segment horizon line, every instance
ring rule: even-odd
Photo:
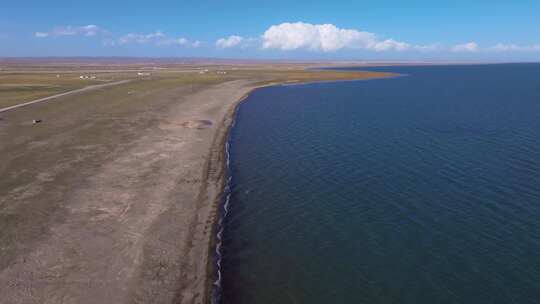
[[[456,64],[463,63],[467,64],[476,63],[486,64],[523,63],[540,63],[540,60],[497,60],[459,59],[460,60],[452,59],[322,59],[318,59],[278,58],[239,58],[217,57],[193,56],[0,56],[0,63],[3,61],[29,60],[61,60],[126,60],[124,61],[132,60],[136,61],[143,60],[169,60],[176,61],[180,60],[201,61],[249,62],[254,63],[260,62],[295,63],[355,63],[359,64],[363,63],[367,64],[380,63],[422,63],[426,64],[435,63],[451,63]]]

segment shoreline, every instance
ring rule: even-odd
[[[214,214],[212,221],[212,228],[208,245],[208,251],[206,275],[205,293],[204,303],[210,303],[215,304],[220,303],[221,289],[221,253],[218,246],[222,245],[221,234],[224,228],[223,224],[226,214],[223,209],[229,194],[227,189],[230,176],[228,164],[228,151],[230,135],[236,121],[236,116],[240,106],[255,90],[263,88],[283,84],[281,83],[274,83],[266,85],[254,86],[238,100],[231,104],[222,121],[212,144],[212,150],[219,149],[221,157],[213,160],[210,152],[208,165],[205,171],[220,170],[219,179],[215,186],[220,189],[212,204],[212,214]]]
[[[151,82],[125,84],[79,94],[60,97],[54,102],[44,102],[6,112],[1,121],[0,140],[5,142],[0,167],[6,179],[0,181],[0,189],[6,193],[0,197],[0,203],[9,208],[1,216],[10,219],[2,234],[3,251],[0,257],[0,292],[7,301],[37,303],[66,299],[79,303],[209,303],[213,295],[213,283],[216,278],[219,223],[226,196],[227,168],[226,149],[239,106],[256,90],[269,86],[314,83],[318,80],[360,80],[390,77],[388,73],[360,74],[295,72],[240,73],[229,80],[214,83],[214,77],[191,86],[188,81],[176,85],[177,78],[159,78]],[[38,127],[28,122],[37,117],[44,120]],[[28,169],[34,169],[26,175],[14,174]]]
[[[231,131],[235,124],[239,108],[249,97],[254,91],[264,88],[276,86],[284,86],[305,85],[321,83],[330,83],[359,81],[378,80],[397,77],[402,77],[406,75],[397,74],[392,76],[375,77],[366,79],[334,80],[306,81],[288,81],[272,82],[267,84],[254,86],[238,100],[231,105],[221,123],[213,141],[211,150],[218,149],[221,151],[219,159],[212,160],[212,153],[209,154],[209,163],[204,172],[215,170],[220,171],[219,181],[220,189],[212,205],[212,214],[214,214],[210,240],[208,246],[208,251],[204,303],[219,304],[221,301],[222,276],[221,269],[221,252],[219,251],[222,244],[221,234],[224,230],[223,223],[228,212],[225,208],[229,198],[230,193],[228,189],[229,182],[232,177],[229,173],[228,153]],[[216,282],[219,283],[216,287]]]
[[[241,103],[248,98],[250,93],[257,89],[254,88],[236,102],[227,113],[222,123],[222,130],[218,134],[218,140],[215,144],[220,147],[223,157],[217,165],[221,167],[220,179],[219,183],[221,190],[215,200],[212,207],[215,211],[211,233],[211,238],[208,245],[208,260],[206,274],[207,280],[205,293],[207,297],[204,302],[215,304],[220,303],[222,275],[221,268],[222,254],[221,250],[222,242],[222,235],[224,227],[224,221],[227,214],[227,206],[230,195],[230,191],[229,184],[230,180],[229,165],[229,142],[231,131],[235,124],[235,118],[238,110]]]

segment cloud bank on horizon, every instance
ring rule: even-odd
[[[60,26],[56,27],[50,31],[46,32],[34,32],[34,36],[38,38],[56,37],[63,36],[70,36],[81,35],[90,37],[102,34],[107,34],[108,32],[100,28],[99,26],[91,24],[92,25],[81,26],[77,27],[69,26]]]
[[[475,42],[467,42],[469,43],[459,44],[454,46],[450,49],[454,52],[477,52],[479,51],[479,47],[477,43]]]
[[[201,46],[202,42],[197,40],[198,41],[191,41],[183,37],[177,38],[170,37],[160,31],[157,31],[149,34],[130,33],[120,37],[117,41],[112,40],[112,44],[118,43],[122,45],[131,44],[153,44],[159,46],[163,46],[176,45],[196,48]]]
[[[161,31],[157,31],[150,33],[130,33],[123,35],[118,38],[112,38],[112,34],[108,31],[101,28],[95,25],[77,26],[62,26],[56,27],[50,31],[46,32],[35,32],[33,37],[40,38],[51,38],[65,36],[71,36],[100,37],[103,45],[109,46],[135,44],[153,44],[157,46],[166,46],[175,45],[196,48],[200,47],[202,44],[201,40],[191,41],[182,37],[177,38],[168,36]]]
[[[495,52],[540,52],[540,44],[528,45],[519,45],[511,43],[499,43],[493,46],[483,47],[473,41],[447,46],[437,42],[426,44],[416,44],[391,38],[384,38],[374,33],[355,29],[340,28],[333,24],[314,24],[302,22],[286,22],[268,27],[266,31],[257,37],[246,37],[236,34],[219,38],[215,41],[214,45],[216,50],[235,49],[253,49],[261,51],[270,50],[285,52],[290,51],[303,51],[327,53],[334,53],[343,50],[359,50],[375,52],[441,52],[464,53]],[[146,44],[158,46],[176,46],[194,48],[202,47],[205,43],[199,40],[192,40],[182,37],[171,37],[160,31],[156,31],[149,33],[129,33],[116,37],[108,31],[96,25],[87,25],[83,26],[58,26],[49,31],[43,32],[39,31],[34,33],[34,37],[43,39],[67,36],[100,37],[104,46],[112,46],[134,44]]]

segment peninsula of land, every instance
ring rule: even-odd
[[[371,72],[346,72],[307,70],[320,65],[299,64],[239,63],[110,62],[66,60],[58,62],[0,61],[0,108],[8,109],[0,113],[0,264],[0,303],[208,303],[211,284],[214,229],[224,181],[224,147],[236,107],[249,92],[259,87],[284,83],[351,80],[390,77],[394,74]]]

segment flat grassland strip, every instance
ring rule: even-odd
[[[105,88],[109,86],[117,85],[129,82],[131,80],[123,80],[114,82],[109,82],[102,84],[98,84],[92,85],[78,89],[73,90],[58,94],[41,98],[26,102],[17,104],[3,108],[0,108],[0,113],[26,106],[42,102],[49,101],[53,99],[63,97],[88,91],[90,90],[101,89]]]
[[[92,85],[104,83],[105,80],[80,79],[78,74],[35,73],[10,73],[4,72],[0,74],[0,108],[3,108],[21,103],[81,88]]]
[[[170,71],[100,89],[59,97],[53,102],[37,103],[0,114],[0,257],[0,302],[15,303],[208,303],[208,276],[210,248],[218,204],[223,184],[223,143],[238,101],[256,87],[276,83],[363,79],[394,76],[392,74],[307,71],[298,68],[286,69],[228,68],[225,74],[212,71],[203,74]],[[188,127],[195,120],[208,120],[214,124],[199,129]],[[37,117],[43,122],[35,125],[30,122]]]

